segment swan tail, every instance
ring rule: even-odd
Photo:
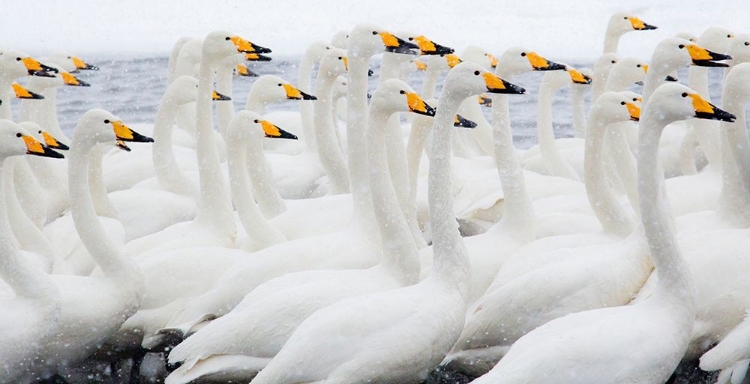
[[[254,378],[260,370],[264,368],[272,359],[237,355],[215,355],[204,359],[191,359],[170,374],[165,380],[165,384],[179,384],[188,383],[199,380],[246,382]]]

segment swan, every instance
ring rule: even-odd
[[[716,384],[742,383],[747,375],[748,367],[750,360],[750,344],[747,343],[750,338],[750,314],[746,314],[744,321],[732,330],[722,339],[720,343],[704,354],[700,359],[700,368],[705,371],[713,371],[722,370],[717,380]]]
[[[242,263],[235,266],[219,279],[212,289],[190,303],[172,318],[163,332],[177,332],[183,336],[197,324],[206,319],[223,315],[236,306],[247,293],[265,281],[284,274],[303,270],[365,268],[375,265],[380,254],[380,245],[371,236],[377,229],[371,207],[366,154],[357,149],[366,146],[366,98],[367,66],[371,57],[384,50],[405,51],[412,45],[374,25],[363,24],[355,27],[350,35],[347,54],[349,67],[348,108],[347,139],[349,143],[349,166],[352,189],[352,214],[349,224],[336,231],[322,235],[294,240],[259,251]]]
[[[31,57],[16,51],[0,51],[0,100],[4,100],[0,105],[0,119],[11,119],[11,109],[10,105],[12,84],[15,79],[26,76],[55,77],[57,70],[43,64]]]
[[[591,84],[594,74],[592,68],[582,68],[578,70],[584,77],[589,79],[589,82],[574,82],[571,86],[571,104],[573,111],[573,126],[575,134],[574,137],[581,139],[585,137],[586,117],[584,102],[585,93],[591,88]]]
[[[641,220],[657,272],[662,276],[656,293],[648,300],[636,305],[584,311],[553,320],[520,338],[492,370],[471,383],[590,383],[613,382],[664,383],[677,366],[687,347],[695,313],[695,295],[692,279],[678,247],[670,221],[670,214],[661,192],[661,176],[658,166],[658,143],[661,132],[668,123],[693,117],[732,120],[733,116],[717,108],[705,109],[709,105],[699,94],[680,84],[666,84],[656,90],[645,105],[640,130],[638,160],[639,196],[643,210]],[[633,353],[635,347],[640,353]]]
[[[46,339],[42,346],[43,356],[26,378],[48,377],[92,354],[140,306],[143,283],[143,274],[131,259],[107,237],[96,216],[87,179],[90,153],[92,147],[105,143],[113,143],[117,140],[128,141],[142,140],[142,136],[133,131],[110,113],[98,108],[84,113],[76,128],[71,146],[68,172],[73,220],[83,242],[104,272],[103,277],[66,276],[56,275],[52,277],[61,294],[61,311],[57,329],[54,334]]]
[[[196,105],[197,151],[200,196],[197,216],[193,221],[174,224],[161,231],[128,242],[125,247],[128,252],[134,255],[138,255],[151,251],[160,251],[201,246],[213,246],[234,247],[236,242],[236,227],[228,194],[220,170],[219,158],[214,141],[214,131],[212,125],[211,100],[212,94],[211,88],[215,70],[222,59],[240,53],[257,51],[254,45],[240,37],[225,31],[216,31],[209,34],[203,42],[198,87],[198,97]]]
[[[79,57],[70,53],[61,52],[57,52],[41,61],[43,61],[59,65],[65,72],[72,73],[77,73],[81,71],[95,70],[99,70],[99,67],[90,64]]]
[[[434,128],[430,167],[430,190],[431,220],[434,236],[435,261],[430,277],[417,284],[404,288],[347,299],[315,312],[298,327],[281,350],[255,378],[252,383],[349,382],[420,382],[435,368],[456,338],[460,329],[468,295],[468,255],[455,224],[450,192],[450,156],[452,121],[460,103],[467,98],[485,91],[496,93],[522,93],[523,89],[508,83],[474,63],[461,63],[451,70],[444,83],[445,91],[438,107]],[[348,331],[343,335],[340,331],[346,323]]]
[[[615,64],[621,59],[620,56],[615,53],[605,53],[595,62],[593,67],[592,88],[592,93],[591,97],[594,101],[605,91],[605,87],[611,71]]]
[[[36,364],[40,348],[48,337],[55,331],[60,313],[60,294],[51,277],[31,264],[17,248],[10,227],[5,203],[0,200],[0,241],[3,245],[0,261],[0,276],[5,283],[9,285],[13,294],[7,298],[4,291],[0,296],[0,306],[4,309],[0,322],[0,382],[13,382],[28,369]],[[10,158],[26,154],[50,157],[63,157],[39,143],[19,126],[8,120],[0,120],[0,165]],[[2,182],[0,184],[0,196],[4,195]],[[0,174],[4,169],[0,167]]]
[[[502,279],[498,276],[482,297],[469,307],[465,327],[456,344],[443,363],[476,376],[485,373],[494,366],[513,343],[524,334],[549,321],[567,314],[589,309],[627,304],[649,276],[652,266],[641,234],[637,233],[612,249],[600,249],[577,256],[574,261],[565,263],[553,261],[549,265],[514,279]],[[602,143],[607,126],[614,123],[636,119],[640,116],[640,110],[632,100],[631,95],[612,92],[606,92],[592,106],[586,138],[586,153],[587,187],[593,208],[599,206],[605,209],[596,209],[605,228],[622,227],[628,232],[633,226],[616,206],[611,193],[602,193],[594,189],[607,188],[601,156]]]
[[[324,54],[334,47],[321,41],[316,41],[308,45],[303,55],[299,65],[298,78],[298,88],[301,92],[312,93],[313,87],[311,78],[313,67],[320,62]],[[316,141],[313,121],[314,117],[313,106],[308,103],[300,103],[300,115],[302,127],[302,135],[304,143],[307,149],[311,151],[316,148]],[[319,93],[315,92],[316,96],[321,97]]]
[[[435,110],[425,104],[407,85],[399,80],[392,79],[383,83],[373,95],[370,109],[368,139],[373,199],[378,208],[374,210],[382,234],[383,252],[381,263],[366,270],[310,271],[288,274],[264,283],[248,294],[232,312],[216,320],[188,338],[170,352],[170,363],[184,362],[182,366],[169,377],[168,382],[186,382],[200,377],[216,379],[217,374],[224,379],[229,375],[238,380],[254,376],[281,348],[296,326],[316,310],[350,297],[393,289],[416,283],[419,277],[419,260],[405,220],[400,212],[387,165],[384,133],[385,123],[391,114],[399,111],[433,115]],[[230,365],[221,364],[227,360],[231,361]],[[237,365],[242,366],[237,370],[231,368]]]
[[[654,30],[658,27],[646,23],[634,15],[622,12],[617,12],[612,15],[608,23],[605,35],[603,53],[617,53],[620,38],[625,34],[629,32],[641,30]]]

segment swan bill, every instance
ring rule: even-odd
[[[665,81],[672,82],[677,82],[678,80],[677,78],[670,75],[667,75],[665,79]]]
[[[124,151],[129,152],[131,151],[131,148],[127,146],[125,142],[120,140],[116,140],[116,145],[115,143],[116,148],[117,148]]]
[[[418,45],[408,42],[388,32],[379,32],[381,33],[375,32],[372,33],[380,36],[385,47],[385,51],[393,53],[406,54],[416,55],[418,53],[414,50],[420,49]]]
[[[488,93],[503,94],[525,94],[525,89],[521,87],[508,82],[489,72],[485,72],[483,75],[487,89]]]
[[[232,100],[232,98],[228,96],[222,94],[216,91],[213,91],[212,94],[212,100],[217,101],[228,101]]]
[[[24,87],[17,83],[13,83],[12,86],[16,99],[23,99],[32,100],[30,99],[39,100],[44,99],[44,96],[30,91]]]
[[[51,135],[45,131],[41,131],[37,132],[41,135],[47,147],[57,150],[69,150],[69,148],[66,144],[61,143],[55,138]]]
[[[634,30],[654,30],[658,29],[658,27],[646,23],[641,20],[640,18],[636,17],[627,17],[630,22]]]
[[[258,77],[260,76],[256,73],[250,70],[247,66],[240,64],[239,63],[236,67],[236,73],[238,76],[245,77]]]
[[[246,61],[271,61],[272,59],[271,57],[264,55],[256,53],[246,53],[245,56]]]
[[[341,61],[342,60],[346,71],[348,72],[348,58],[345,56],[340,57]]]
[[[538,54],[534,52],[525,52],[521,54],[527,58],[531,66],[534,71],[566,70],[566,66],[546,59]]]
[[[239,36],[235,36],[228,39],[234,44],[237,49],[238,53],[272,53],[271,49],[259,46],[248,41]]]
[[[18,58],[18,60],[22,62],[26,68],[29,75],[33,76],[44,77],[55,77],[54,73],[58,73],[58,70],[54,68],[45,65],[36,60],[31,57],[24,58]]]
[[[696,93],[683,93],[683,97],[690,97],[692,100],[692,105],[695,111],[695,117],[700,119],[717,120],[728,122],[734,122],[737,117],[733,114],[718,108],[703,98],[703,97]]]
[[[491,107],[492,105],[492,98],[489,96],[485,94],[480,94],[482,95],[477,96],[478,102],[481,106],[487,107]]]
[[[74,55],[71,59],[77,70],[99,70],[99,67],[91,65],[87,63],[81,59],[75,56]]]
[[[409,111],[418,114],[428,116],[435,116],[436,110],[432,107],[427,104],[418,94],[412,92],[400,91],[406,95]]]
[[[24,135],[19,133],[18,135],[22,138],[25,143],[27,150],[26,154],[44,157],[57,158],[64,158],[63,155],[55,151],[50,148],[43,145],[38,141],[32,137],[28,135]]]
[[[78,78],[67,72],[62,72],[60,74],[62,78],[65,85],[71,86],[90,87],[90,84],[80,80]]]
[[[434,42],[426,37],[422,35],[414,38],[413,39],[419,47],[421,55],[434,55],[451,54],[456,51],[452,48],[443,46]]]
[[[499,62],[499,60],[493,55],[489,53],[486,53],[485,55],[490,61],[491,68],[496,69]]]
[[[690,44],[685,47],[687,50],[692,60],[694,65],[706,67],[728,67],[729,65],[725,63],[719,63],[715,61],[729,60],[733,58],[731,56],[710,51],[695,44]]]
[[[415,63],[416,70],[421,71],[426,71],[428,67],[426,63],[420,60],[415,59],[414,61],[413,59],[414,65]]]
[[[627,102],[623,103],[625,104],[629,113],[631,122],[632,121],[640,121],[641,112],[641,108],[637,105],[633,103]]]
[[[462,62],[463,62],[457,55],[453,54],[447,54],[445,56],[447,64],[451,69]]]
[[[260,123],[264,132],[266,137],[270,138],[274,138],[287,139],[297,140],[298,138],[297,136],[280,128],[272,123],[265,120],[255,120],[256,123]]]
[[[151,138],[140,134],[134,131],[126,125],[121,121],[114,121],[109,123],[112,124],[117,140],[125,142],[152,142],[155,141]]]
[[[301,91],[299,89],[288,83],[282,84],[286,94],[287,99],[294,100],[317,100],[317,97],[314,96]]]
[[[470,128],[475,128],[477,125],[477,123],[465,118],[458,114],[456,114],[454,118],[454,127]]]
[[[572,82],[576,84],[591,84],[592,80],[591,78],[578,71],[574,69],[569,67],[567,70],[571,79]]]

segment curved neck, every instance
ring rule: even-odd
[[[250,175],[253,194],[264,216],[270,218],[274,217],[285,211],[287,207],[285,202],[281,197],[275,187],[270,167],[267,162],[262,149],[262,139],[259,138],[257,141],[247,146],[246,154],[247,158],[246,164],[246,168]]]
[[[249,251],[259,250],[285,241],[285,237],[271,226],[261,213],[251,191],[251,184],[248,176],[246,152],[258,152],[263,150],[259,139],[256,143],[252,140],[246,143],[240,138],[235,136],[232,140],[228,140],[228,154],[227,158],[232,198],[243,226],[248,237]]]
[[[234,67],[231,64],[223,63],[217,68],[216,77],[217,75],[216,91],[231,98],[233,97],[232,86],[232,79]],[[224,139],[226,138],[228,126],[234,114],[233,101],[221,101],[216,103],[217,114],[219,131]]]
[[[192,181],[187,178],[178,165],[174,156],[172,141],[172,132],[179,106],[174,103],[174,100],[169,99],[166,94],[158,109],[154,125],[153,132],[152,158],[157,180],[164,190],[177,194],[198,196],[198,190]]]
[[[407,165],[410,184],[409,198],[410,204],[416,206],[416,196],[420,165],[425,145],[433,124],[433,119],[420,116],[414,119],[411,129],[407,145]]]
[[[197,145],[196,150],[200,183],[200,199],[199,210],[195,221],[211,226],[225,235],[231,237],[235,236],[236,232],[235,222],[233,217],[231,204],[222,175],[219,158],[214,140],[214,131],[212,119],[212,107],[211,102],[213,79],[216,64],[205,58],[201,59],[198,94],[196,105]]]
[[[90,152],[97,145],[84,135],[75,135],[69,152],[68,171],[71,202],[71,211],[76,230],[82,242],[90,254],[96,261],[107,277],[121,277],[131,281],[141,275],[141,271],[134,262],[123,254],[122,250],[113,243],[101,225],[97,216],[89,187],[91,183],[89,179],[91,173],[89,169],[90,165],[98,161],[100,166],[101,158],[90,157]]]
[[[45,299],[50,300],[59,299],[59,294],[50,276],[31,265],[20,254],[11,229],[5,202],[8,198],[0,199],[0,276],[13,290],[19,297],[33,299]],[[4,181],[9,178],[4,173],[3,161],[7,164],[6,159],[0,159],[0,173]],[[0,183],[0,197],[5,195],[4,183]]]
[[[12,79],[8,80],[0,77],[0,99],[2,102],[0,105],[0,119],[4,119],[13,120],[12,115],[11,104],[11,100],[14,98],[11,91],[12,89],[11,87]]]
[[[260,87],[252,87],[248,95],[246,103],[245,109],[249,111],[254,112],[260,115],[263,115],[266,107],[268,105],[268,101],[263,98],[260,94],[261,92]],[[300,104],[305,104],[304,102]]]
[[[606,85],[608,81],[612,66],[607,65],[594,66],[594,72],[592,84],[592,104],[603,93],[604,93]]]
[[[653,92],[666,81],[666,77],[673,71],[677,69],[677,67],[661,59],[658,55],[654,55],[650,64],[648,72],[647,72],[642,93],[643,100],[642,104],[645,106]]]
[[[316,57],[315,52],[318,50],[314,47],[310,47],[305,52],[302,58],[299,66],[298,87],[299,90],[306,93],[311,93],[312,89],[312,82],[311,77],[314,65],[320,60],[320,57]],[[317,133],[313,124],[314,114],[313,104],[304,102],[299,103],[302,127],[303,137],[307,150],[314,150],[317,145]],[[316,83],[320,81],[322,73],[319,69]],[[315,93],[319,101],[321,97],[320,93]]]
[[[621,207],[604,172],[604,158],[602,154],[605,134],[608,124],[604,120],[602,114],[607,111],[592,111],[585,141],[584,166],[584,177],[587,196],[592,209],[602,225],[605,232],[624,237],[631,233],[635,225],[633,221]]]
[[[629,121],[614,124],[610,124],[605,133],[604,151],[608,154],[613,161],[613,165],[617,173],[614,177],[618,177],[630,203],[636,213],[639,211],[639,206],[636,176],[637,171],[635,158],[630,148],[626,135],[629,130],[637,129],[634,123]]]
[[[721,127],[723,174],[723,183],[717,206],[718,212],[724,217],[730,220],[736,226],[745,228],[750,226],[750,169],[749,156],[744,156],[743,151],[750,155],[750,145],[746,128],[743,102],[737,94],[736,85],[732,84],[726,84],[722,98],[722,106],[725,110],[734,112],[737,120],[733,123],[722,122]]]
[[[609,53],[617,53],[620,37],[624,34],[618,33],[614,31],[608,26],[605,36],[604,41],[604,45],[603,52],[604,54]]]
[[[367,74],[370,57],[362,57],[349,55],[349,65],[347,99],[347,144],[350,186],[352,191],[353,205],[353,217],[361,217],[372,218],[372,213],[366,152],[361,149],[367,147],[367,134],[366,130],[368,122],[367,103]]]
[[[333,96],[333,86],[336,76],[331,76],[322,68],[318,74],[316,85],[316,95],[318,99],[313,102],[314,106],[314,124],[315,140],[317,147],[318,158],[325,172],[329,179],[332,194],[349,193],[350,189],[346,160],[339,146],[334,128],[332,111],[333,107],[332,94]],[[300,103],[304,105],[308,103]]]
[[[575,171],[563,158],[555,144],[555,140],[552,121],[552,98],[556,90],[554,86],[547,81],[543,80],[540,86],[538,100],[538,108],[537,131],[540,150],[541,155],[546,168],[552,176],[564,177],[570,179],[578,181],[580,179]],[[553,76],[556,74],[550,73],[544,75],[545,79],[549,76]]]
[[[432,272],[429,279],[437,279],[453,289],[458,290],[465,300],[468,299],[468,286],[470,275],[468,253],[459,232],[453,209],[454,203],[451,193],[451,152],[452,122],[459,106],[465,97],[460,97],[447,91],[440,100],[433,126],[428,179],[428,198],[430,210],[430,219],[433,236],[433,261]]]
[[[582,86],[577,86],[573,85],[571,92],[571,96],[573,115],[573,123],[575,135],[576,138],[585,138],[586,122],[584,103],[584,95],[587,87]]]
[[[416,283],[419,279],[420,266],[416,248],[405,215],[400,206],[397,195],[391,180],[391,174],[387,157],[386,140],[386,130],[389,119],[393,114],[381,109],[377,104],[372,104],[369,115],[368,146],[369,167],[373,209],[380,231],[383,253],[381,265],[385,267],[404,285]]]
[[[687,124],[695,129],[695,134],[701,147],[707,158],[712,170],[720,171],[722,166],[721,146],[720,135],[718,131],[718,123],[714,121],[699,119],[693,119]],[[708,86],[708,67],[690,66],[688,72],[688,81],[690,88],[704,96],[707,101],[711,102]]]
[[[406,55],[388,52],[384,52],[379,75],[379,84],[383,84],[384,81],[391,79],[400,77],[400,66],[403,61],[405,57],[412,57]]]
[[[663,119],[660,111],[653,109],[647,103],[640,126],[638,160],[638,180],[641,211],[641,219],[659,278],[655,296],[680,303],[679,307],[691,312],[695,311],[695,300],[694,287],[690,276],[690,272],[681,255],[675,236],[670,209],[666,200],[661,186],[663,174],[658,165],[658,159],[659,141],[662,131],[668,122]]]
[[[423,99],[429,99],[433,98],[435,93],[437,82],[439,76],[442,71],[438,69],[434,69],[434,66],[429,66],[425,72],[425,76],[422,94]]]
[[[103,172],[103,159],[104,153],[108,151],[110,147],[103,145],[96,145],[90,151],[90,162],[88,166],[88,187],[90,191],[92,201],[97,215],[114,219],[119,219],[119,214],[117,210],[109,199],[104,181]]]

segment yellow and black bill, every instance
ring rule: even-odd
[[[55,77],[54,73],[60,72],[55,68],[50,67],[39,62],[31,57],[22,58],[18,57],[17,60],[22,62],[26,68],[28,74],[32,76],[47,77]]]
[[[550,61],[545,58],[534,52],[524,52],[520,55],[527,58],[533,70],[538,71],[561,70],[565,70],[567,66],[554,62]]]
[[[728,67],[729,65],[725,63],[719,63],[715,61],[729,60],[733,58],[731,56],[710,51],[695,44],[690,44],[685,47],[681,44],[679,48],[686,48],[691,57],[693,64],[697,66],[710,67]]]
[[[90,84],[83,81],[79,79],[73,75],[67,72],[60,73],[60,74],[62,78],[65,85],[72,86],[90,87]]]
[[[493,69],[495,69],[497,66],[499,62],[499,61],[495,56],[490,53],[486,53],[485,56],[490,60],[490,64]]]
[[[256,120],[253,122],[261,124],[261,125],[266,137],[271,138],[276,138],[297,140],[298,138],[297,136],[280,128],[272,123],[266,120]]]
[[[246,53],[245,56],[246,61],[271,61],[272,59],[271,57],[257,53]]]
[[[681,97],[690,97],[692,100],[692,104],[695,111],[695,117],[701,119],[716,120],[728,122],[733,122],[736,120],[736,116],[715,106],[706,100],[700,95],[697,93],[692,93],[684,92]]]
[[[287,99],[294,100],[317,100],[317,97],[306,93],[299,90],[299,89],[288,83],[281,84],[286,92]]]
[[[59,158],[64,158],[64,156],[50,148],[41,144],[41,143],[31,136],[18,133],[16,137],[22,138],[27,148],[27,154],[32,155],[44,157]]]
[[[630,116],[630,120],[633,121],[638,121],[640,120],[641,112],[641,108],[633,102],[622,102],[622,104],[626,106],[628,110]]]
[[[125,142],[121,140],[116,140],[116,142],[115,146],[119,149],[124,151],[129,152],[131,151],[131,148],[127,146]]]
[[[12,83],[12,87],[15,95],[17,99],[38,100],[44,99],[44,96],[36,93],[29,90],[17,83]]]
[[[140,134],[136,132],[126,125],[121,121],[113,121],[109,122],[113,127],[117,140],[125,142],[152,142],[155,141],[151,138]]]
[[[75,56],[72,56],[71,59],[75,66],[77,70],[99,70],[99,67],[90,64]]]
[[[470,128],[474,128],[478,125],[476,123],[472,121],[465,118],[458,114],[456,114],[454,118],[454,127]]]
[[[236,73],[238,76],[247,77],[258,77],[260,76],[256,73],[250,70],[246,65],[238,64],[236,67]]]
[[[443,46],[438,44],[424,36],[422,35],[409,39],[415,41],[419,48],[422,55],[433,55],[450,54],[456,51],[452,48]]]
[[[250,42],[239,36],[235,36],[233,37],[227,37],[227,39],[232,41],[236,48],[239,53],[272,53],[271,49],[260,46]]]
[[[632,17],[626,17],[630,22],[634,30],[653,30],[658,29],[658,27],[646,23],[641,20],[640,18],[630,16]]]
[[[574,69],[575,68],[568,67],[567,71],[568,71],[570,77],[573,83],[578,84],[591,84],[592,80],[592,79],[579,71]]]
[[[385,51],[395,53],[416,55],[418,51],[414,51],[420,49],[418,45],[406,41],[388,32],[381,32],[379,33],[374,31],[372,33],[380,36],[385,46]]]
[[[232,100],[231,97],[224,95],[214,90],[212,93],[212,100],[217,101],[228,101]]]
[[[505,94],[523,94],[527,91],[522,87],[518,86],[508,82],[489,72],[484,72],[483,76],[487,89],[488,93]],[[479,71],[475,71],[475,75],[480,75]]]
[[[428,116],[435,116],[436,110],[432,107],[427,104],[417,93],[411,92],[407,92],[402,90],[401,93],[406,95],[408,106],[410,111],[417,114]]]
[[[490,107],[492,106],[492,98],[486,94],[482,94],[477,96],[478,102],[481,106]]]
[[[428,67],[426,63],[420,60],[415,59],[413,62],[415,64],[416,70],[421,71],[426,71]]]
[[[51,135],[45,131],[40,130],[38,132],[42,137],[47,147],[57,150],[69,150],[68,146],[60,142],[55,138]]]

